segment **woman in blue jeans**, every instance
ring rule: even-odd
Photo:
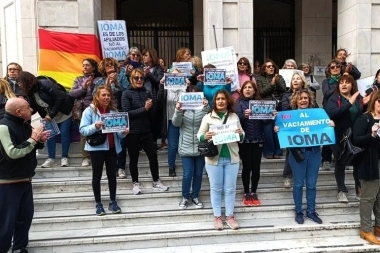
[[[178,151],[181,157],[183,166],[182,193],[182,199],[179,204],[179,209],[186,209],[190,198],[191,197],[192,202],[196,208],[203,208],[203,204],[199,199],[199,194],[201,187],[203,170],[205,163],[204,156],[201,156],[198,150],[198,146],[199,142],[196,135],[200,126],[202,119],[210,110],[207,99],[203,99],[204,108],[200,110],[182,110],[182,102],[177,102],[176,108],[172,120],[173,125],[179,128],[180,134]],[[189,92],[200,92],[200,90],[197,86],[189,85],[186,91]],[[190,195],[190,189],[192,186],[192,192]]]
[[[214,226],[216,230],[223,230],[223,222],[221,217],[222,193],[224,190],[225,204],[225,221],[230,228],[234,229],[238,229],[239,225],[235,219],[234,214],[234,210],[236,190],[236,184],[239,167],[239,148],[237,142],[224,143],[226,144],[217,145],[218,151],[218,155],[211,157],[205,157],[206,168],[210,183],[210,194],[214,217],[215,217]],[[239,134],[240,138],[239,142],[244,139],[244,131],[243,131],[238,117],[234,110],[234,102],[232,97],[227,90],[218,90],[214,97],[212,111],[204,116],[200,127],[197,136],[200,141],[209,141],[216,135],[215,132],[210,131],[210,126],[221,126],[226,119],[226,124],[235,123],[237,127],[234,132]]]
[[[316,200],[316,186],[321,156],[320,146],[315,146],[311,147],[289,148],[289,163],[293,173],[293,179],[294,183],[293,188],[293,197],[295,205],[295,220],[299,225],[304,223],[302,203],[304,182],[306,182],[307,218],[319,224],[322,224],[322,220],[318,216],[315,210]],[[311,90],[305,89],[295,91],[290,100],[290,107],[293,109],[306,109],[314,107],[314,96]],[[304,160],[300,161],[297,154],[303,154]],[[280,131],[279,125],[273,128],[276,133]],[[329,124],[333,125],[332,120]]]

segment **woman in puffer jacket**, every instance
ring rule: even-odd
[[[177,102],[174,114],[172,120],[173,125],[180,128],[179,148],[178,151],[181,157],[183,166],[182,193],[182,199],[179,204],[179,209],[186,209],[191,196],[192,202],[196,208],[203,208],[203,204],[199,199],[199,194],[201,187],[203,170],[205,163],[204,156],[201,156],[198,150],[198,144],[197,133],[203,118],[207,114],[210,109],[208,105],[208,100],[204,98],[203,103],[204,106],[202,110],[182,110],[182,102]],[[187,89],[186,92],[200,92],[200,88],[191,84]],[[190,195],[190,188],[192,188],[192,192]]]

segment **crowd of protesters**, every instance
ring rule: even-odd
[[[347,190],[345,183],[346,165],[339,162],[339,141],[348,128],[353,128],[353,142],[366,150],[353,166],[356,198],[360,201],[361,237],[374,244],[380,244],[374,235],[380,235],[379,168],[378,160],[380,156],[378,130],[380,115],[380,91],[369,92],[364,97],[359,94],[356,80],[360,78],[360,70],[347,60],[348,52],[340,48],[327,67],[325,80],[320,85],[312,74],[312,66],[308,63],[297,64],[293,59],[286,60],[282,68],[303,70],[303,74],[296,73],[292,76],[289,89],[280,73],[278,65],[270,58],[261,63],[255,60],[252,68],[249,58],[243,57],[237,60],[239,86],[235,90],[231,89],[232,78],[226,77],[225,83],[218,85],[204,85],[204,68],[216,68],[210,64],[203,66],[201,59],[192,55],[189,48],[181,48],[177,50],[174,62],[191,62],[192,68],[186,79],[186,86],[178,89],[164,89],[165,78],[163,73],[181,73],[175,66],[167,67],[164,60],[159,58],[155,49],[145,49],[141,52],[137,47],[131,47],[125,62],[120,62],[112,58],[105,58],[99,62],[92,59],[84,59],[82,63],[83,75],[76,78],[70,91],[65,93],[52,78],[37,77],[26,71],[17,63],[8,64],[6,78],[0,80],[0,118],[6,116],[5,105],[15,97],[24,97],[34,113],[38,112],[42,119],[56,122],[60,130],[62,147],[61,167],[69,166],[70,129],[73,122],[72,109],[77,101],[83,101],[83,113],[79,125],[82,166],[92,166],[92,185],[96,206],[95,214],[105,215],[101,197],[100,181],[105,163],[110,196],[108,208],[112,213],[120,213],[121,209],[116,202],[117,177],[126,178],[126,167],[129,168],[133,186],[133,194],[142,194],[139,179],[138,159],[142,151],[148,156],[153,191],[168,191],[169,187],[160,180],[157,150],[167,149],[168,176],[176,177],[176,153],[181,157],[183,170],[181,199],[178,205],[179,209],[186,209],[191,202],[196,208],[204,208],[200,195],[204,168],[209,178],[211,203],[215,219],[214,226],[217,230],[223,229],[222,200],[224,195],[225,222],[231,229],[238,229],[239,225],[234,215],[236,187],[240,161],[242,162],[242,181],[244,190],[242,206],[261,206],[258,191],[261,159],[283,159],[283,151],[280,147],[277,133],[282,130],[274,121],[278,111],[323,107],[332,121],[337,143],[329,146],[306,147],[299,149],[305,160],[299,161],[292,149],[286,149],[284,172],[284,187],[291,188],[293,179],[293,196],[295,207],[295,220],[299,225],[304,223],[302,202],[303,188],[306,183],[307,218],[319,224],[323,223],[315,210],[316,202],[318,173],[320,165],[326,170],[330,170],[334,161],[338,202],[348,203]],[[213,140],[212,126],[237,122],[236,133],[241,137],[238,142],[217,145],[218,155],[211,157],[203,157],[198,150],[199,143]],[[114,112],[128,112],[129,127],[118,133],[104,134],[105,141],[97,146],[89,145],[88,137],[97,134],[102,127],[101,114]],[[249,100],[265,100],[276,101],[276,107],[270,120],[249,119],[250,112]],[[185,92],[204,92],[203,108],[199,110],[183,110],[179,96]],[[48,159],[40,166],[46,168],[55,166],[56,138],[48,138],[47,143]],[[372,208],[376,217],[374,233],[370,224]],[[322,89],[323,101],[319,106],[315,96]],[[374,86],[378,86],[380,70],[375,75]],[[127,167],[127,153],[130,162]]]

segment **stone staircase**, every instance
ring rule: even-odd
[[[33,182],[34,192],[35,214],[30,233],[29,253],[60,253],[89,252],[125,253],[134,252],[158,253],[165,252],[197,253],[230,252],[367,252],[380,252],[380,247],[370,245],[358,237],[359,219],[358,208],[359,202],[355,200],[352,170],[346,170],[350,204],[337,203],[335,181],[333,171],[320,171],[318,182],[317,203],[317,211],[324,223],[320,225],[308,220],[301,226],[294,222],[294,208],[291,189],[284,189],[283,184],[282,171],[284,160],[262,160],[262,169],[258,192],[262,205],[258,207],[242,207],[242,198],[243,192],[240,172],[238,178],[238,182],[235,215],[241,227],[239,230],[233,231],[226,226],[221,232],[213,229],[213,217],[210,200],[208,177],[204,174],[200,199],[204,204],[204,209],[196,209],[190,204],[187,210],[179,210],[178,206],[181,196],[182,165],[178,156],[177,165],[177,177],[168,177],[168,170],[165,152],[159,152],[160,173],[162,181],[170,187],[169,192],[153,192],[151,188],[151,178],[145,153],[140,156],[139,169],[143,195],[132,195],[132,185],[129,173],[127,179],[118,179],[117,200],[122,210],[122,214],[108,214],[100,217],[95,215],[95,205],[91,185],[91,167],[82,167],[78,144],[72,144],[70,152],[70,167],[37,168]],[[103,172],[102,188],[103,204],[108,205],[108,192],[107,181]],[[38,153],[39,165],[48,157],[44,149]]]

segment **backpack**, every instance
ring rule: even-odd
[[[56,85],[57,89],[63,92],[67,93],[67,91],[64,86],[59,83],[54,79],[51,77],[43,75],[44,76],[37,76],[37,79],[40,80],[48,80],[52,82]]]

